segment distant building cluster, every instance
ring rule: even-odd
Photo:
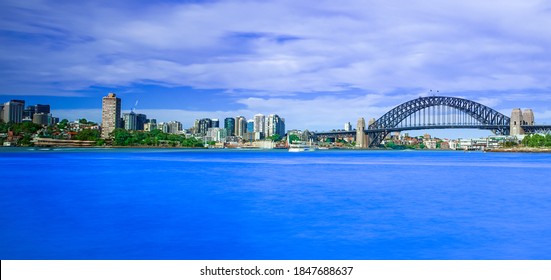
[[[110,93],[102,99],[102,130],[101,134],[104,139],[109,138],[110,134],[117,128],[123,128],[127,130],[150,131],[158,129],[166,133],[181,134],[188,134],[194,137],[203,138],[205,142],[233,142],[237,143],[242,142],[260,141],[271,137],[275,135],[283,136],[286,134],[285,129],[285,119],[276,114],[265,115],[259,114],[248,120],[244,116],[226,117],[221,124],[219,119],[211,118],[196,119],[193,126],[187,130],[183,129],[181,122],[177,121],[163,122],[157,123],[156,119],[148,119],[146,115],[137,113],[133,111],[126,113],[121,113],[121,99],[117,97],[115,93]]]
[[[425,134],[421,136],[411,136],[407,133],[402,134],[399,132],[395,132],[388,135],[382,143],[387,147],[399,146],[406,147],[412,147],[431,150],[465,150],[469,151],[476,150],[489,150],[498,148],[503,146],[504,143],[511,142],[518,142],[518,136],[504,135],[494,135],[486,137],[478,138],[443,139],[433,137],[429,134]]]
[[[16,123],[31,122],[36,124],[45,125],[51,125],[55,124],[59,122],[59,118],[53,117],[50,112],[50,105],[40,104],[32,105],[25,107],[25,100],[11,100],[0,105],[0,121],[7,123]]]
[[[205,118],[196,120],[192,129],[191,130],[191,134],[200,137],[205,137],[206,141],[224,142],[257,141],[266,139],[276,135],[282,136],[286,134],[285,129],[285,119],[276,114],[271,114],[267,116],[260,114],[256,114],[253,118],[248,120],[243,116],[229,117],[225,118],[222,127],[218,119]]]

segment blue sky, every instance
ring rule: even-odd
[[[100,122],[101,97],[112,91],[123,99],[123,110],[128,111],[138,102],[136,110],[160,121],[179,120],[189,127],[197,117],[221,118],[240,115],[249,118],[258,113],[276,113],[286,118],[288,129],[326,130],[343,127],[344,121],[355,123],[358,117],[377,118],[396,105],[438,89],[442,95],[472,99],[509,115],[512,108],[533,108],[537,123],[551,124],[551,2],[530,0],[514,1],[381,1],[115,1],[97,1],[3,0],[0,4],[0,102],[15,98],[25,99],[28,104],[48,103],[57,117],[72,119],[83,117]]]

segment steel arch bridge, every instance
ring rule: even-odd
[[[378,146],[390,132],[396,131],[428,129],[467,128],[485,129],[490,130],[499,135],[509,135],[510,118],[491,108],[479,103],[469,100],[455,97],[433,96],[420,97],[401,104],[393,108],[374,122],[369,124],[368,129],[365,131],[369,137],[370,146]]]

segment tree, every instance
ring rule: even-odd
[[[292,134],[289,137],[289,144],[296,143],[294,142],[299,142],[301,141],[300,137],[296,136],[298,135]]]
[[[282,137],[278,134],[273,134],[272,136],[268,137],[270,139],[275,142],[275,141],[279,141],[281,138]]]
[[[74,139],[79,140],[96,141],[100,139],[100,132],[99,130],[91,129],[83,129],[74,137],[76,138]]]
[[[57,125],[59,129],[63,130],[66,129],[69,121],[66,119],[62,119]]]
[[[113,144],[117,146],[125,146],[130,145],[130,141],[129,140],[132,136],[129,131],[126,130],[121,128],[116,128],[111,133],[112,139],[113,137]]]

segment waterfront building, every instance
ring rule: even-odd
[[[437,147],[437,141],[435,140],[433,140],[429,138],[425,140],[424,139],[424,144],[427,150],[428,149],[436,149]]]
[[[285,135],[285,123],[283,118],[281,118],[276,114],[270,114],[266,119],[266,137],[270,137],[276,134],[280,135],[281,136]]]
[[[245,117],[241,116],[237,116],[235,119],[235,130],[234,135],[239,137],[243,137],[246,132],[247,126],[247,122]]]
[[[350,122],[348,122],[344,124],[344,131],[352,131],[352,126]]]
[[[4,103],[2,110],[2,120],[6,123],[10,122],[15,123],[21,123],[23,119],[23,114],[24,110],[25,102],[24,100],[11,100],[11,101]]]
[[[209,128],[207,132],[207,137],[213,141],[218,142],[224,142],[226,141],[227,133],[226,129],[221,128],[217,127],[211,127],[213,128]]]
[[[227,130],[228,136],[234,136],[235,134],[235,119],[230,117],[229,118],[225,118],[224,123],[224,128]]]
[[[101,138],[108,138],[110,133],[116,128],[121,128],[121,99],[116,97],[116,93],[109,93],[107,96],[102,98],[102,123]]]
[[[254,127],[253,131],[256,132],[260,132],[264,134],[266,133],[266,129],[265,116],[262,114],[256,114],[254,117]]]
[[[243,137],[243,140],[249,142],[257,141],[263,139],[263,133],[259,132],[246,132]]]

